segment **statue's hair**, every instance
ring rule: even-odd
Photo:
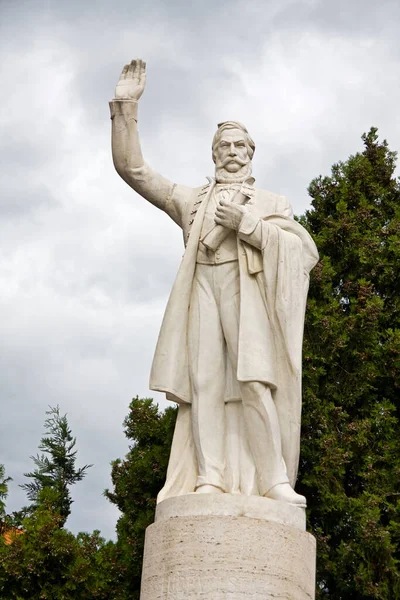
[[[244,125],[239,122],[231,121],[227,121],[218,124],[218,129],[214,136],[212,144],[212,157],[215,164],[216,160],[216,148],[218,144],[222,134],[225,130],[238,129],[245,133],[245,137],[246,143],[248,147],[248,152],[250,160],[252,159],[255,151],[255,144]]]

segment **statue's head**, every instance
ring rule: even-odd
[[[222,181],[243,181],[251,175],[251,162],[255,149],[255,145],[247,130],[240,122],[228,121],[219,124],[218,129],[214,137],[212,145],[212,154],[213,160],[216,166],[216,179]]]

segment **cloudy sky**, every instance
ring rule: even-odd
[[[146,161],[170,179],[189,185],[201,185],[213,170],[209,146],[218,121],[233,119],[245,122],[257,145],[253,168],[258,186],[289,196],[297,215],[310,207],[306,189],[313,176],[328,174],[331,164],[361,149],[361,134],[375,124],[394,150],[400,150],[400,37],[400,3],[396,0],[248,0],[244,1],[112,0],[80,1],[0,0],[0,393],[0,461],[12,479],[7,510],[19,509],[26,501],[22,474],[33,467],[28,457],[37,450],[48,405],[59,404],[77,438],[80,464],[95,463],[84,481],[76,486],[69,526],[72,531],[100,529],[105,537],[113,537],[118,512],[101,495],[110,484],[110,461],[125,454],[128,446],[121,427],[132,396],[153,396],[165,407],[163,398],[148,391],[148,376],[162,315],[182,253],[181,233],[174,223],[130,190],[113,170],[110,149],[110,126],[108,105],[123,64],[139,56],[148,64],[147,88],[140,102],[139,126]]]

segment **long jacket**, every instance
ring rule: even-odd
[[[283,455],[291,484],[296,480],[299,453],[301,408],[301,351],[305,308],[310,271],[319,258],[316,247],[306,230],[293,220],[290,206],[284,198],[263,190],[257,190],[248,209],[260,222],[256,235],[253,231],[238,231],[238,247],[240,282],[240,323],[237,374],[227,370],[225,385],[225,401],[240,399],[237,381],[258,381],[267,383],[272,389],[280,423]],[[211,182],[201,188],[174,187],[162,208],[182,227],[186,250],[168,301],[157,344],[150,376],[150,389],[165,392],[168,398],[182,404],[190,404],[192,399],[188,359],[188,340],[189,307],[198,246],[205,210],[215,183]],[[191,437],[190,431],[179,431],[179,419],[176,439]],[[174,470],[173,451],[171,456],[170,475]],[[176,452],[180,464],[183,447]],[[184,488],[178,493],[186,493]]]
[[[310,271],[318,260],[318,254],[312,238],[293,218],[291,207],[284,197],[262,190],[256,190],[252,200],[247,206],[249,213],[243,220],[237,236],[240,279],[240,315],[238,361],[237,373],[227,370],[225,377],[225,399],[230,407],[240,407],[240,403],[230,400],[240,400],[237,381],[258,381],[267,383],[271,388],[279,419],[282,442],[282,451],[291,485],[295,483],[299,454],[301,406],[301,353],[304,318]],[[137,128],[137,103],[129,101],[112,101],[110,105],[113,124],[113,158],[117,171],[137,192],[166,213],[182,228],[186,250],[168,302],[158,340],[150,376],[150,389],[166,392],[167,397],[180,405],[165,488],[160,494],[160,498],[193,491],[196,469],[191,428],[190,406],[192,398],[188,360],[188,325],[189,307],[198,246],[206,207],[215,183],[211,180],[204,187],[196,188],[173,184],[154,171],[142,161]]]

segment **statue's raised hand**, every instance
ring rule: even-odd
[[[139,100],[144,91],[146,79],[146,63],[140,59],[132,60],[130,64],[125,65],[123,69],[118,83],[116,88],[115,95],[115,99],[122,99]]]

